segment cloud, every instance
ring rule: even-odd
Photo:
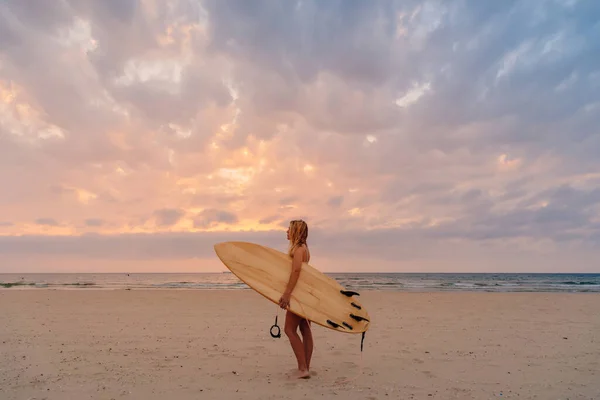
[[[269,216],[260,220],[259,219],[259,224],[270,224],[278,221],[282,218],[280,216],[276,215],[271,215],[273,216]]]
[[[154,212],[154,215],[157,221],[157,225],[162,226],[171,226],[178,222],[184,215],[185,211],[178,209],[161,209]]]
[[[464,272],[564,272],[564,264],[573,260],[572,252],[577,253],[579,263],[570,267],[569,272],[594,272],[598,235],[596,230],[596,242],[583,242],[566,233],[557,247],[551,241],[529,240],[524,241],[511,239],[500,241],[488,237],[475,240],[451,233],[452,239],[434,240],[448,232],[441,229],[430,229],[420,227],[416,229],[381,229],[372,231],[354,230],[332,232],[310,227],[309,240],[311,251],[315,257],[311,264],[321,270],[329,272],[352,271],[369,271],[376,272],[397,271],[400,265],[404,271],[419,272],[447,272],[447,257],[458,263],[450,270]],[[68,265],[67,271],[99,272],[114,265],[122,265],[116,272],[145,270],[156,261],[170,262],[170,271],[189,271],[223,270],[223,266],[215,256],[213,246],[217,243],[230,240],[251,241],[286,252],[285,231],[266,231],[228,232],[218,231],[190,233],[182,232],[141,234],[62,236],[44,236],[0,237],[0,259],[7,261],[7,265],[20,271],[38,272],[44,269],[27,263],[33,260],[55,264],[61,269]],[[98,269],[90,270],[86,265],[96,265]],[[124,260],[127,264],[117,264]]]
[[[531,2],[519,0],[506,3],[421,1],[321,2],[304,0],[281,2],[155,0],[65,1],[33,7],[29,2],[11,0],[0,3],[0,178],[6,190],[0,191],[0,206],[11,222],[0,224],[2,240],[61,244],[53,254],[72,254],[70,240],[94,249],[117,237],[140,242],[139,255],[152,244],[169,243],[171,250],[150,250],[158,258],[198,255],[185,247],[190,237],[222,238],[240,235],[257,242],[285,228],[291,219],[305,218],[316,235],[314,246],[327,257],[357,254],[391,262],[400,251],[403,260],[420,259],[427,251],[450,271],[466,261],[451,250],[453,245],[484,260],[518,247],[513,254],[540,266],[573,254],[572,246],[582,248],[581,257],[592,257],[600,220],[600,132],[600,71],[596,20],[600,6],[593,2]],[[24,244],[19,258],[36,248]],[[115,254],[132,258],[126,249]]]
[[[86,219],[84,222],[86,226],[91,227],[99,227],[104,225],[105,223],[105,221],[101,219],[93,218],[89,218],[91,219]]]
[[[336,208],[340,207],[343,201],[343,196],[333,196],[335,197],[331,197],[327,202],[328,205],[332,207]]]
[[[58,226],[60,225],[55,219],[51,218],[39,218],[35,220],[35,222],[36,224],[46,226]]]
[[[196,215],[194,219],[194,226],[200,228],[208,228],[217,225],[221,223],[230,224],[236,223],[238,221],[238,217],[233,213],[224,210],[212,209],[206,209]]]

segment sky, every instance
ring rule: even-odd
[[[3,0],[0,9],[0,272],[203,272],[224,270],[212,247],[220,241],[245,240],[287,251],[286,228],[291,219],[303,218],[308,222],[312,265],[323,271],[400,272],[600,272],[600,2],[593,0],[418,1],[116,0],[61,0],[40,2]]]

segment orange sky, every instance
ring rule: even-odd
[[[33,7],[15,1],[0,5],[0,175],[4,188],[0,197],[0,272],[79,271],[206,271],[223,269],[211,250],[215,241],[241,238],[285,250],[285,230],[289,219],[304,218],[309,223],[315,266],[327,271],[595,271],[600,249],[600,182],[598,114],[600,75],[585,66],[598,57],[586,43],[586,24],[576,28],[565,25],[567,5],[555,5],[537,31],[526,24],[536,12],[523,1],[516,5],[514,26],[502,19],[511,11],[461,4],[430,7],[429,2],[411,5],[292,3],[251,11],[240,3],[168,1],[149,0],[111,4],[83,0]],[[585,11],[573,6],[572,18],[585,18]],[[523,37],[512,44],[505,36],[517,32]]]

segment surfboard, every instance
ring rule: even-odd
[[[289,307],[290,311],[319,325],[337,331],[347,333],[362,333],[368,330],[370,322],[370,318],[365,308],[356,297],[361,294],[346,289],[334,279],[319,271],[308,263],[304,262],[296,285],[292,292]],[[287,254],[265,246],[247,242],[232,241],[219,243],[214,245],[215,252],[224,265],[245,284],[272,302],[277,304],[286,287],[289,280],[292,268],[292,258]]]

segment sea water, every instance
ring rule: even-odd
[[[600,292],[600,274],[592,274],[504,273],[326,273],[347,289],[360,290],[385,290],[411,292],[429,292],[433,291],[456,292]],[[217,289],[242,290],[250,289],[234,275],[230,273],[59,273],[49,274],[0,274],[0,290],[46,289],[77,290],[142,289],[164,289],[211,290]]]

